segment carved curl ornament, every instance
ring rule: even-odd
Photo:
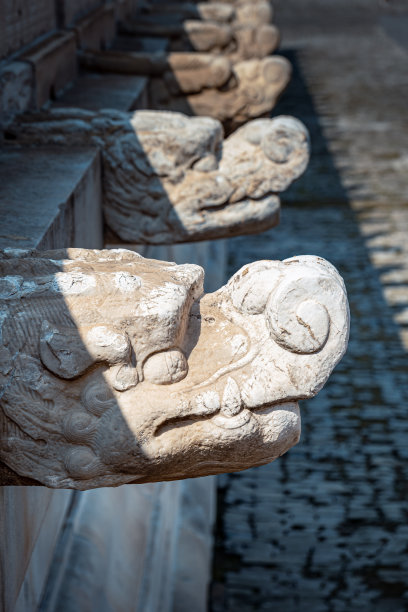
[[[300,431],[299,399],[310,398],[318,392],[345,351],[348,337],[348,304],[342,279],[329,263],[313,256],[298,257],[283,261],[261,261],[245,266],[219,291],[203,296],[203,271],[200,267],[149,260],[127,250],[90,251],[77,249],[39,253],[7,249],[1,254],[0,305],[0,405],[1,433],[0,458],[15,477],[28,477],[48,487],[81,489],[184,478],[244,469],[272,461],[298,442]]]

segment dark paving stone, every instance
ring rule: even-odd
[[[387,4],[364,0],[338,2],[274,1],[286,45],[284,52],[295,65],[294,80],[275,112],[293,114],[303,120],[311,131],[314,155],[307,174],[285,195],[281,226],[262,235],[235,239],[230,242],[230,274],[249,262],[259,259],[278,259],[310,253],[328,258],[344,277],[349,295],[352,323],[349,351],[317,398],[301,403],[303,431],[299,445],[273,464],[219,478],[219,503],[210,609],[214,612],[269,610],[275,612],[339,612],[343,611],[398,612],[408,611],[408,417],[408,335],[408,205],[408,161],[403,144],[406,115],[403,91],[408,82],[407,52],[384,31],[382,16],[396,13]]]

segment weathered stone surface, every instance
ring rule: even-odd
[[[160,76],[168,85],[170,93],[174,95],[193,93],[201,91],[205,88],[218,88],[224,86],[232,75],[232,67],[230,61],[226,58],[205,53],[128,52],[114,51],[106,51],[98,53],[84,53],[80,55],[81,64],[88,70],[97,70],[103,72],[144,75],[153,77]]]
[[[297,399],[313,397],[321,388],[346,349],[348,334],[348,306],[343,282],[334,268],[323,259],[307,256],[280,261],[261,261],[244,267],[219,291],[202,297],[203,270],[199,267],[147,260],[131,251],[91,251],[81,250],[30,252],[11,250],[2,253],[1,427],[3,434],[0,457],[17,475],[28,476],[49,487],[82,489],[185,478],[241,469],[273,461],[299,440],[300,420]]]
[[[207,2],[201,2],[197,3],[191,2],[170,2],[158,3],[152,2],[144,8],[148,15],[152,14],[162,16],[166,15],[166,21],[181,22],[187,19],[200,19],[204,21],[209,21],[221,23],[229,23],[235,19],[235,8],[230,4],[222,2],[213,3]]]
[[[261,231],[278,224],[280,206],[279,193],[285,190],[305,169],[309,155],[308,135],[304,125],[289,116],[258,120],[248,123],[223,141],[221,123],[207,117],[189,118],[181,114],[149,111],[137,111],[132,114],[110,111],[92,112],[75,109],[56,109],[49,113],[23,116],[9,128],[10,134],[24,142],[99,146],[102,154],[104,175],[104,215],[108,227],[124,241],[142,244],[162,244],[192,241]]]

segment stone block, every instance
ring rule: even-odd
[[[56,107],[77,107],[89,110],[98,110],[106,108],[124,111],[136,110],[147,107],[147,77],[134,75],[114,74],[115,73],[106,74],[95,72],[87,72],[80,75],[74,86],[63,94],[54,105]]]
[[[115,9],[113,5],[104,5],[94,12],[84,18],[76,24],[74,28],[77,40],[77,45],[79,49],[86,50],[103,50],[110,47],[114,39],[116,32]]]
[[[53,99],[71,82],[76,78],[77,72],[76,47],[74,34],[69,32],[55,34],[44,42],[42,42],[19,57],[19,60],[27,62],[32,66],[34,71],[35,87],[34,107],[38,109],[42,107],[50,98]]]
[[[25,62],[15,61],[4,66],[0,71],[0,125],[4,126],[12,119],[15,114],[26,111],[32,105],[34,97],[34,86],[33,69],[31,65]]]
[[[22,47],[31,43],[38,37],[56,28],[56,14],[53,0],[37,0],[33,2],[29,0],[0,0],[0,59],[5,57],[18,50]]]
[[[72,25],[77,21],[81,19],[104,4],[104,0],[56,0],[58,13],[59,25],[62,28]]]
[[[215,517],[216,505],[216,482],[215,477],[184,480],[180,483],[181,489],[178,526],[177,546],[173,570],[173,580],[171,612],[207,612],[207,595],[211,571],[212,549],[212,530]]]
[[[79,494],[66,537],[61,540],[56,550],[54,569],[47,586],[47,596],[42,608],[44,612],[80,610],[97,610],[101,612],[111,611],[113,606],[115,610],[124,611],[138,609],[137,602],[146,588],[145,582],[149,577],[145,576],[146,569],[150,563],[151,548],[156,536],[160,536],[155,519],[160,503],[162,484],[137,487],[122,487],[114,489],[100,489]]]
[[[1,245],[16,247],[63,248],[74,242],[83,246],[97,247],[101,245],[102,232],[100,214],[100,173],[99,156],[94,150],[66,151],[45,149],[25,150],[8,147],[0,150],[0,165],[2,169],[0,188]],[[0,599],[0,609],[21,612],[38,609],[54,555],[54,549],[57,542],[73,497],[72,491],[54,491],[38,487],[19,487],[0,487],[0,490]]]
[[[33,248],[48,249],[72,246],[96,248],[102,246],[101,193],[100,164],[98,153],[93,149],[66,150],[42,147],[34,149],[9,147],[0,150],[0,162],[4,178],[0,184],[0,215],[2,219],[0,241],[0,247]]]
[[[56,540],[72,495],[72,491],[54,491],[39,487],[0,487],[0,539],[2,544],[0,548],[0,609],[6,611],[22,612],[37,609],[41,593],[50,565]]]

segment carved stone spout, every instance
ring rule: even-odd
[[[217,238],[262,231],[279,223],[280,195],[305,169],[309,158],[308,134],[303,124],[292,118],[261,119],[248,123],[224,140],[219,121],[204,117],[190,118],[178,113],[139,111],[132,114],[112,111],[91,112],[77,109],[62,109],[33,116],[21,116],[8,130],[8,136],[24,143],[98,146],[101,151],[103,163],[104,216],[109,229],[124,242],[142,244],[164,244]]]
[[[270,112],[290,80],[291,65],[284,57],[276,56],[239,62],[234,65],[228,58],[204,53],[161,53],[107,51],[103,52],[86,52],[81,55],[81,63],[85,68],[104,72],[127,73],[149,76],[149,105],[158,110],[180,111],[190,115],[209,116],[221,121],[229,132],[241,124]]]
[[[348,337],[348,305],[343,281],[334,268],[324,260],[310,256],[293,258],[285,261],[260,261],[243,267],[220,291],[202,296],[203,271],[200,267],[149,260],[127,250],[27,252],[10,249],[1,255],[0,308],[2,331],[0,346],[0,411],[1,429],[0,460],[6,464],[1,474],[3,484],[16,484],[25,480],[51,487],[80,489],[186,478],[239,470],[273,461],[299,441],[300,427],[298,400],[312,397],[318,392],[345,351]]]

